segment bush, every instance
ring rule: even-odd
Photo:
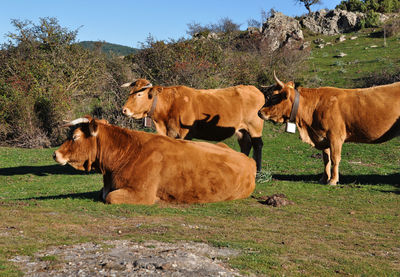
[[[372,11],[368,11],[365,16],[365,17],[361,19],[359,23],[359,27],[362,28],[378,27],[380,24],[380,18],[379,13]]]
[[[389,37],[395,36],[399,34],[400,34],[400,18],[395,18],[390,22],[384,25],[384,29],[386,33],[386,36]]]
[[[397,12],[400,7],[400,0],[343,0],[340,4],[335,7],[346,11],[358,12],[362,12],[364,13],[369,12],[390,13]]]
[[[366,3],[360,0],[347,0],[345,1],[341,1],[341,3],[335,8],[354,12],[363,12],[363,13],[367,11],[367,8]]]
[[[369,87],[381,85],[390,84],[396,82],[400,82],[400,67],[398,66],[388,70],[384,70],[380,72],[375,72],[366,77],[361,79],[359,82],[359,87]]]
[[[250,84],[258,86],[269,84],[273,82],[272,74],[274,70],[289,79],[294,77],[296,71],[309,55],[307,51],[284,49],[271,53],[261,35],[250,36],[242,32],[220,33],[218,39],[209,39],[205,38],[164,42],[166,41],[155,41],[150,37],[139,52],[129,57],[133,70],[137,76],[149,79],[153,84],[164,85],[185,85],[197,88],[214,88],[231,86],[241,84]]]
[[[0,122],[2,126],[0,130],[0,139],[2,143],[25,147],[46,147],[60,144],[65,138],[65,131],[60,127],[63,119],[68,119],[90,113],[93,102],[103,97],[100,92],[109,87],[113,80],[117,79],[121,83],[123,78],[117,76],[116,72],[123,72],[124,65],[121,60],[112,64],[111,59],[103,55],[85,49],[74,43],[78,31],[70,31],[59,26],[56,18],[42,18],[37,26],[29,21],[12,20],[12,24],[18,31],[7,35],[12,40],[1,48],[0,55],[0,82],[1,86],[0,95]],[[113,86],[112,91],[117,91]]]

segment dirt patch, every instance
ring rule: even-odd
[[[289,205],[293,205],[294,203],[294,202],[287,199],[287,197],[283,194],[274,194],[270,196],[265,196],[255,197],[259,202],[260,203],[266,205],[270,205],[276,207],[284,206]]]
[[[221,259],[227,259],[231,256],[239,255],[238,251],[225,248],[215,248],[203,243],[181,242],[173,244],[154,241],[142,243],[137,243],[125,240],[118,241],[107,241],[101,244],[87,243],[69,246],[53,247],[37,253],[32,257],[26,256],[17,256],[11,260],[24,272],[25,276],[241,276],[238,271],[229,268]]]

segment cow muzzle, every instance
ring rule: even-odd
[[[62,157],[62,155],[57,151],[56,150],[53,154],[53,159],[58,163],[62,165],[66,165],[68,161]]]
[[[260,111],[259,109],[258,114],[258,115],[261,119],[266,120],[268,119],[264,114],[261,109]]]
[[[132,112],[130,111],[131,110],[125,107],[123,107],[122,113],[126,116],[130,117],[132,114]]]

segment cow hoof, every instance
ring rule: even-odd
[[[336,182],[331,181],[327,184],[331,186],[336,186],[337,184],[337,182]]]

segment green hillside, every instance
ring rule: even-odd
[[[104,53],[110,54],[111,53],[118,56],[125,56],[130,54],[135,53],[139,50],[138,49],[126,46],[106,42],[96,41],[84,41],[77,43],[80,45],[85,48],[93,50],[97,48],[97,47],[101,47],[101,51]]]
[[[388,82],[399,81],[394,76],[398,76],[400,71],[400,36],[394,36],[386,39],[386,46],[383,32],[379,29],[364,29],[358,32],[350,33],[345,34],[346,40],[342,42],[338,42],[338,38],[342,35],[328,36],[311,36],[306,39],[311,42],[311,54],[308,60],[308,68],[298,72],[297,76],[302,85],[307,86],[332,86],[350,88],[376,85],[380,82],[374,83],[374,79],[378,79],[387,76]],[[315,41],[322,38],[324,47],[319,49]]]

